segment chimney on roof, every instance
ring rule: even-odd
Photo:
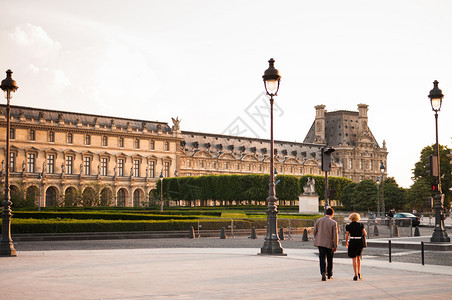
[[[358,131],[361,132],[366,131],[368,127],[368,118],[367,113],[368,109],[368,105],[364,104],[358,104],[358,110],[359,114],[358,121],[359,127]]]
[[[323,105],[319,105],[315,106],[316,112],[314,127],[315,127],[315,131],[314,135],[315,135],[314,139],[314,143],[318,143],[323,144],[325,143],[325,115],[326,111],[325,108],[326,106],[322,104]]]

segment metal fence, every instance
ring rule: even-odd
[[[389,218],[387,219],[371,219],[365,220],[360,222],[364,224],[367,234],[368,238],[381,238],[404,237],[412,237],[414,234],[414,228],[412,223],[412,219],[408,218],[403,218],[393,219]],[[340,240],[345,240],[345,236],[346,232],[345,228],[347,224],[350,224],[350,222],[342,221],[338,221],[340,235]]]
[[[251,235],[251,230],[255,230],[256,234],[261,235],[266,235],[267,220],[263,218],[210,218],[206,217],[197,219],[197,225],[194,229],[195,237],[208,237],[219,236],[221,230],[223,229],[227,237],[230,237]],[[413,237],[414,229],[411,218],[396,219],[370,219],[360,221],[365,227],[369,239],[376,238]],[[312,241],[313,237],[312,231],[315,224],[315,220],[305,219],[288,219],[278,218],[278,232],[284,234],[285,239],[302,240],[303,233],[306,228],[308,237]],[[346,226],[351,221],[342,220],[338,220],[339,241],[345,240],[346,230]]]
[[[226,236],[232,238],[236,236],[242,236],[251,235],[251,230],[254,230],[256,234],[261,235],[261,236],[266,234],[267,222],[267,218],[211,218],[207,217],[197,219],[197,225],[194,229],[194,235],[197,237],[211,237],[220,235],[220,230],[224,229]],[[283,233],[286,239],[302,239],[303,232],[306,228],[309,237],[312,233],[312,229],[315,223],[315,220],[305,219],[288,219],[278,218],[278,232]]]

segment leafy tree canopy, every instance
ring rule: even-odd
[[[428,162],[428,155],[436,155],[436,146],[435,144],[431,146],[427,146],[422,149],[419,161],[415,163],[415,166],[413,170],[413,179],[415,183],[420,180],[422,182],[415,186],[417,193],[414,194],[412,192],[409,197],[413,197],[416,194],[420,197],[424,192],[420,194],[419,191],[419,187],[422,186],[424,191],[426,185],[430,191],[429,196],[433,196],[436,192],[432,190],[432,185],[436,182],[435,178],[427,174],[427,168],[425,167]],[[450,191],[452,186],[452,167],[450,160],[447,156],[451,151],[445,146],[439,145],[440,155],[440,171],[442,187],[442,191],[445,195],[445,205],[449,206],[452,196],[452,192]],[[410,198],[410,201],[414,201],[414,203],[420,203],[426,199],[414,198]]]

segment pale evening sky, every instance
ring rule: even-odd
[[[380,145],[385,139],[389,150],[388,171],[404,188],[411,185],[412,169],[423,147],[434,143],[434,116],[427,96],[436,79],[445,96],[439,118],[439,139],[441,144],[451,147],[452,105],[452,2],[447,0],[319,1],[122,1],[108,0],[50,1],[3,1],[0,13],[0,73],[12,68],[19,88],[11,103],[15,105],[139,119],[165,121],[171,125],[171,117],[180,117],[182,130],[216,133],[226,133],[234,121],[240,120],[242,128],[249,128],[245,135],[252,137],[269,138],[268,126],[261,127],[248,113],[257,107],[263,89],[262,76],[269,58],[273,57],[282,77],[279,95],[275,101],[279,108],[275,121],[275,139],[302,142],[312,123],[316,105],[325,104],[327,110],[357,110],[357,103],[369,104],[369,126]]]

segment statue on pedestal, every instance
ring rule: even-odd
[[[303,188],[304,192],[303,195],[316,195],[315,192],[315,179],[310,177],[309,177],[307,182],[305,186]]]

